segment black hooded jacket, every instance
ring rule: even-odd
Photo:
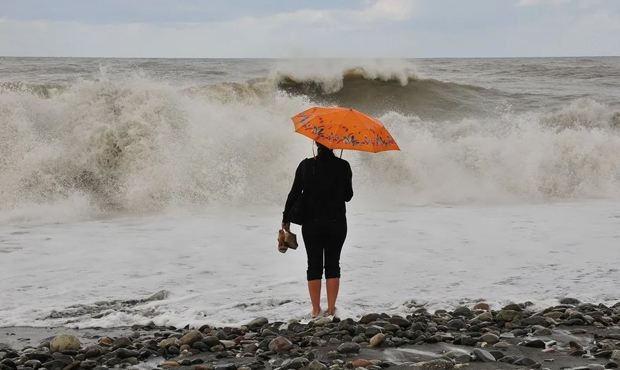
[[[336,157],[331,150],[321,151],[317,157],[304,159],[297,168],[294,181],[286,202],[283,214],[283,222],[290,222],[290,214],[292,206],[303,193],[304,208],[304,222],[321,221],[335,221],[346,220],[346,209],[345,205],[353,196],[351,167],[347,161]]]

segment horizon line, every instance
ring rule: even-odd
[[[276,60],[289,59],[293,60],[297,59],[301,60],[328,59],[537,59],[560,58],[609,58],[620,57],[620,53],[615,55],[569,55],[555,56],[551,55],[543,56],[444,56],[392,57],[370,57],[372,56],[358,57],[333,56],[325,57],[262,57],[258,56],[252,57],[233,57],[229,56],[223,57],[186,57],[180,56],[176,57],[136,56],[43,56],[21,55],[0,55],[0,58],[51,58],[60,59],[64,58],[83,59],[218,59],[220,60],[225,59],[236,60],[243,59],[266,60]]]

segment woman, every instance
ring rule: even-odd
[[[288,196],[283,214],[282,228],[290,232],[291,213],[293,206],[301,196],[302,203],[301,210],[303,220],[302,233],[307,255],[307,276],[309,293],[312,304],[312,316],[316,317],[322,314],[320,304],[321,282],[324,269],[326,281],[327,300],[328,306],[327,315],[335,315],[340,276],[340,268],[339,263],[341,251],[347,233],[346,213],[345,203],[353,197],[352,182],[352,172],[348,162],[336,157],[332,150],[317,142],[317,155],[313,158],[304,159],[297,168],[292,188]]]

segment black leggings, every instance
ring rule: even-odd
[[[339,263],[341,251],[347,234],[347,224],[345,219],[341,221],[321,221],[305,223],[302,227],[302,234],[306,250],[308,263],[307,276],[307,280],[314,280],[321,279],[323,274],[323,268],[325,271],[325,278],[340,278],[340,268]]]

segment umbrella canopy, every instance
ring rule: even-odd
[[[381,122],[363,113],[350,108],[332,107],[313,107],[292,117],[296,132],[306,136],[322,144],[331,149],[347,149],[372,152],[378,152],[390,150],[400,150],[395,141]]]

